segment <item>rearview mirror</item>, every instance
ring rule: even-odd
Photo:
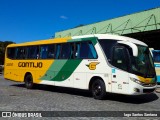
[[[138,49],[136,45],[135,44],[128,41],[118,41],[118,43],[127,45],[132,48],[133,56],[136,57],[138,56]]]

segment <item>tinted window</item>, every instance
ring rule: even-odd
[[[80,58],[80,43],[76,43],[76,47],[75,58]]]
[[[75,53],[74,47],[75,49],[74,44],[75,43],[70,43],[71,54],[70,55],[70,59],[74,59],[74,54],[75,56],[74,52]]]
[[[99,40],[99,42],[107,58],[110,63],[111,63],[112,51],[113,45],[114,47],[117,42],[116,40]]]
[[[47,59],[51,58],[60,59],[72,59],[76,58],[81,59],[93,59],[97,58],[97,54],[95,49],[92,43],[90,42],[79,42],[77,43],[73,43],[55,44],[46,45],[34,46],[29,46],[14,48],[8,48],[7,56],[10,58],[21,59]]]
[[[55,45],[53,43],[52,45],[48,45],[48,58],[54,58],[55,56]]]
[[[112,65],[123,70],[127,70],[127,65],[128,67],[127,63],[126,59],[125,59],[127,55],[126,54],[126,49],[122,47],[115,47],[113,51],[113,54]]]
[[[54,54],[55,56],[54,51],[54,45],[43,45],[41,46],[40,47],[40,58],[43,59],[54,58]]]
[[[20,47],[16,48],[16,59],[25,59],[26,50],[25,47]]]
[[[70,44],[62,44],[61,47],[62,45],[60,57],[58,58],[63,59],[67,59],[71,58],[71,54],[72,48]]]
[[[47,45],[44,45],[40,46],[40,58],[42,59],[46,59],[48,54],[48,46]]]
[[[7,51],[7,57],[11,59],[14,59],[15,57],[15,53],[16,49],[14,48],[8,48]]]
[[[29,46],[25,49],[27,49],[26,53],[27,53],[26,57],[29,59],[39,59],[40,58],[39,51],[39,46]]]
[[[97,56],[98,58],[97,53],[92,43],[90,41],[88,45],[89,45],[89,50],[90,48],[89,52],[90,50],[89,54],[89,58],[97,58]]]
[[[76,58],[77,58],[80,59],[78,58],[83,59],[92,59],[97,58],[97,54],[94,47],[92,43],[88,42],[83,42],[81,43],[76,43],[76,53],[75,54]]]
[[[58,59],[59,58],[61,49],[61,45],[59,44],[57,44],[56,47],[56,53],[55,58]]]

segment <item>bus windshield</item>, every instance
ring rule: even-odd
[[[137,45],[138,49],[138,56],[136,57],[132,56],[131,59],[131,64],[132,62],[131,67],[133,72],[141,75],[145,77],[154,77],[155,75],[155,73],[154,64],[150,53],[148,47],[144,46]]]
[[[119,68],[120,69],[137,75],[145,77],[155,77],[155,70],[153,61],[151,55],[147,46],[144,46],[136,44],[136,45],[138,49],[138,56],[133,56],[133,53],[132,48],[127,45],[117,43],[117,41],[115,40],[99,40],[99,42],[106,56],[109,63],[115,67]]]

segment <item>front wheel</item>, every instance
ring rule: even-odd
[[[28,89],[32,89],[34,84],[33,82],[33,78],[31,74],[28,74],[25,78],[25,87]]]
[[[98,79],[96,80],[92,83],[92,87],[91,88],[92,94],[95,99],[97,99],[101,100],[105,98],[106,94],[106,88],[104,82],[101,80]]]

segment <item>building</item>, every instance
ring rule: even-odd
[[[55,33],[55,37],[63,37],[74,36],[92,34],[98,34],[103,33],[116,34],[120,35],[127,36],[138,39],[146,43],[151,47],[155,49],[160,49],[160,44],[159,46],[160,40],[160,7],[158,8],[156,8],[140,12],[124,16],[108,20],[87,25],[83,26],[58,32]]]

